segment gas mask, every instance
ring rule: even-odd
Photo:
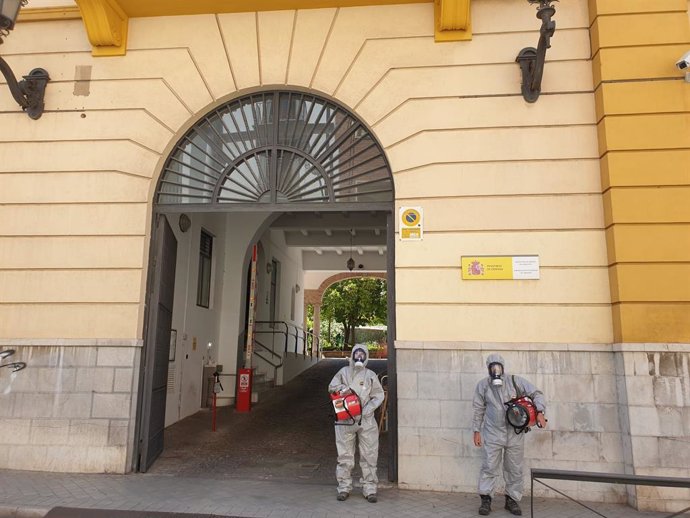
[[[354,366],[357,368],[362,368],[364,367],[364,363],[366,360],[366,354],[364,350],[358,349],[353,354],[353,358]]]
[[[491,380],[491,384],[494,386],[502,386],[503,382],[502,377],[504,372],[502,364],[496,362],[492,363],[488,366],[489,375]]]

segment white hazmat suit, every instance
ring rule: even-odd
[[[477,383],[473,401],[473,432],[480,432],[483,446],[483,458],[478,487],[480,495],[493,496],[503,460],[503,473],[507,495],[517,502],[521,499],[523,492],[524,433],[516,434],[514,428],[507,423],[505,403],[517,396],[516,383],[521,394],[531,397],[538,412],[545,412],[545,402],[542,392],[522,377],[505,374],[505,361],[500,355],[492,354],[486,360],[487,368],[493,363],[500,363],[503,367],[502,386],[492,385],[490,376],[485,378]]]
[[[348,389],[354,392],[359,396],[362,406],[361,425],[358,421],[350,425],[335,424],[335,438],[338,455],[336,473],[338,484],[337,493],[345,497],[352,491],[352,481],[351,472],[354,466],[356,439],[359,438],[360,464],[362,475],[361,481],[364,497],[371,501],[375,501],[378,481],[377,468],[379,435],[374,413],[384,400],[384,391],[376,374],[365,367],[369,358],[368,349],[361,345],[356,345],[349,360],[349,365],[340,369],[329,384],[329,392],[342,392]],[[358,351],[364,351],[364,361],[355,363],[354,358]]]

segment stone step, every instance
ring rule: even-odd
[[[252,389],[252,402],[256,404],[259,400],[259,395],[268,391],[272,390],[275,386],[275,380],[267,378],[265,373],[255,373],[253,378]]]

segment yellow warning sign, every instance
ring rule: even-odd
[[[423,237],[423,209],[420,207],[400,207],[400,240],[421,240]]]

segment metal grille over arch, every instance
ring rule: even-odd
[[[391,203],[393,199],[393,185],[389,166],[380,144],[363,124],[347,110],[334,102],[306,92],[274,91],[253,94],[234,100],[212,111],[192,127],[178,143],[165,165],[156,195],[157,206],[171,205],[225,207],[234,205],[295,204],[364,204]]]

